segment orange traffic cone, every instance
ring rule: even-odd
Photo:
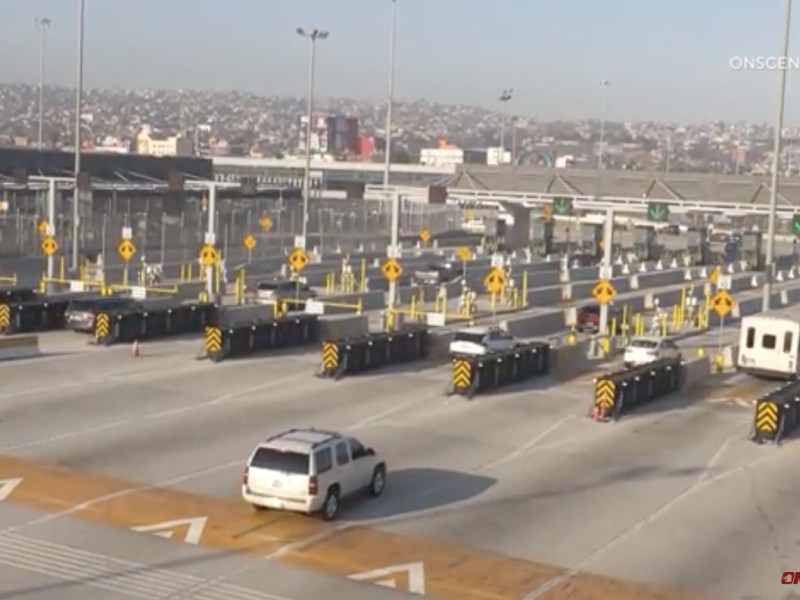
[[[138,357],[140,353],[138,340],[134,340],[133,344],[132,344],[130,353],[131,357]]]

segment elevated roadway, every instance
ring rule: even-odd
[[[795,473],[800,446],[790,443],[776,454],[745,441],[752,412],[733,399],[753,398],[765,385],[734,376],[689,394],[679,394],[633,413],[611,426],[587,420],[594,372],[562,384],[546,379],[468,401],[443,395],[450,377],[449,368],[400,369],[333,382],[313,377],[319,354],[294,353],[211,364],[196,360],[197,341],[183,340],[145,344],[140,359],[129,358],[126,348],[97,349],[85,346],[84,337],[48,333],[43,342],[50,357],[0,366],[3,388],[0,398],[0,479],[23,478],[6,500],[24,512],[11,519],[15,535],[48,536],[54,528],[80,527],[89,550],[104,552],[127,537],[103,543],[97,524],[124,530],[158,527],[172,542],[141,534],[168,557],[179,556],[187,547],[214,552],[237,550],[268,557],[266,570],[289,566],[343,577],[389,569],[370,578],[407,590],[423,582],[425,594],[447,600],[563,599],[636,600],[758,597],[781,598],[780,573],[790,568],[800,521],[793,502],[800,489]],[[257,514],[239,500],[239,487],[245,458],[257,442],[284,428],[310,425],[349,431],[386,454],[391,472],[385,496],[350,506],[336,525],[284,513]],[[717,331],[682,343],[687,354],[718,343]],[[655,591],[653,584],[680,591]]]

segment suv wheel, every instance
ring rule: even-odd
[[[382,465],[378,465],[375,469],[373,473],[369,488],[369,492],[371,496],[376,497],[380,496],[384,491],[386,484],[386,468]]]
[[[339,510],[340,494],[338,486],[332,486],[328,491],[326,498],[322,507],[322,515],[325,520],[332,521],[337,515]]]

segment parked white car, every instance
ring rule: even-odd
[[[680,359],[682,355],[679,348],[674,342],[667,338],[661,337],[634,337],[626,348],[623,359],[625,367],[629,368],[646,364],[659,360],[669,358]]]
[[[243,475],[242,492],[243,499],[257,509],[274,509],[321,515],[326,520],[333,520],[338,513],[341,502],[365,491],[376,498],[385,490],[387,471],[386,463],[375,451],[355,439],[335,432],[312,429],[292,429],[271,437],[257,447],[248,459]]]
[[[449,347],[451,355],[482,355],[514,348],[517,344],[515,338],[502,329],[494,327],[471,327],[457,331]]]

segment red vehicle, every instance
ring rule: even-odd
[[[596,333],[599,331],[600,317],[600,304],[589,304],[581,307],[577,310],[576,328],[579,332]],[[616,327],[619,333],[622,326],[622,311],[614,307],[609,306],[609,327],[612,320],[616,318]]]

